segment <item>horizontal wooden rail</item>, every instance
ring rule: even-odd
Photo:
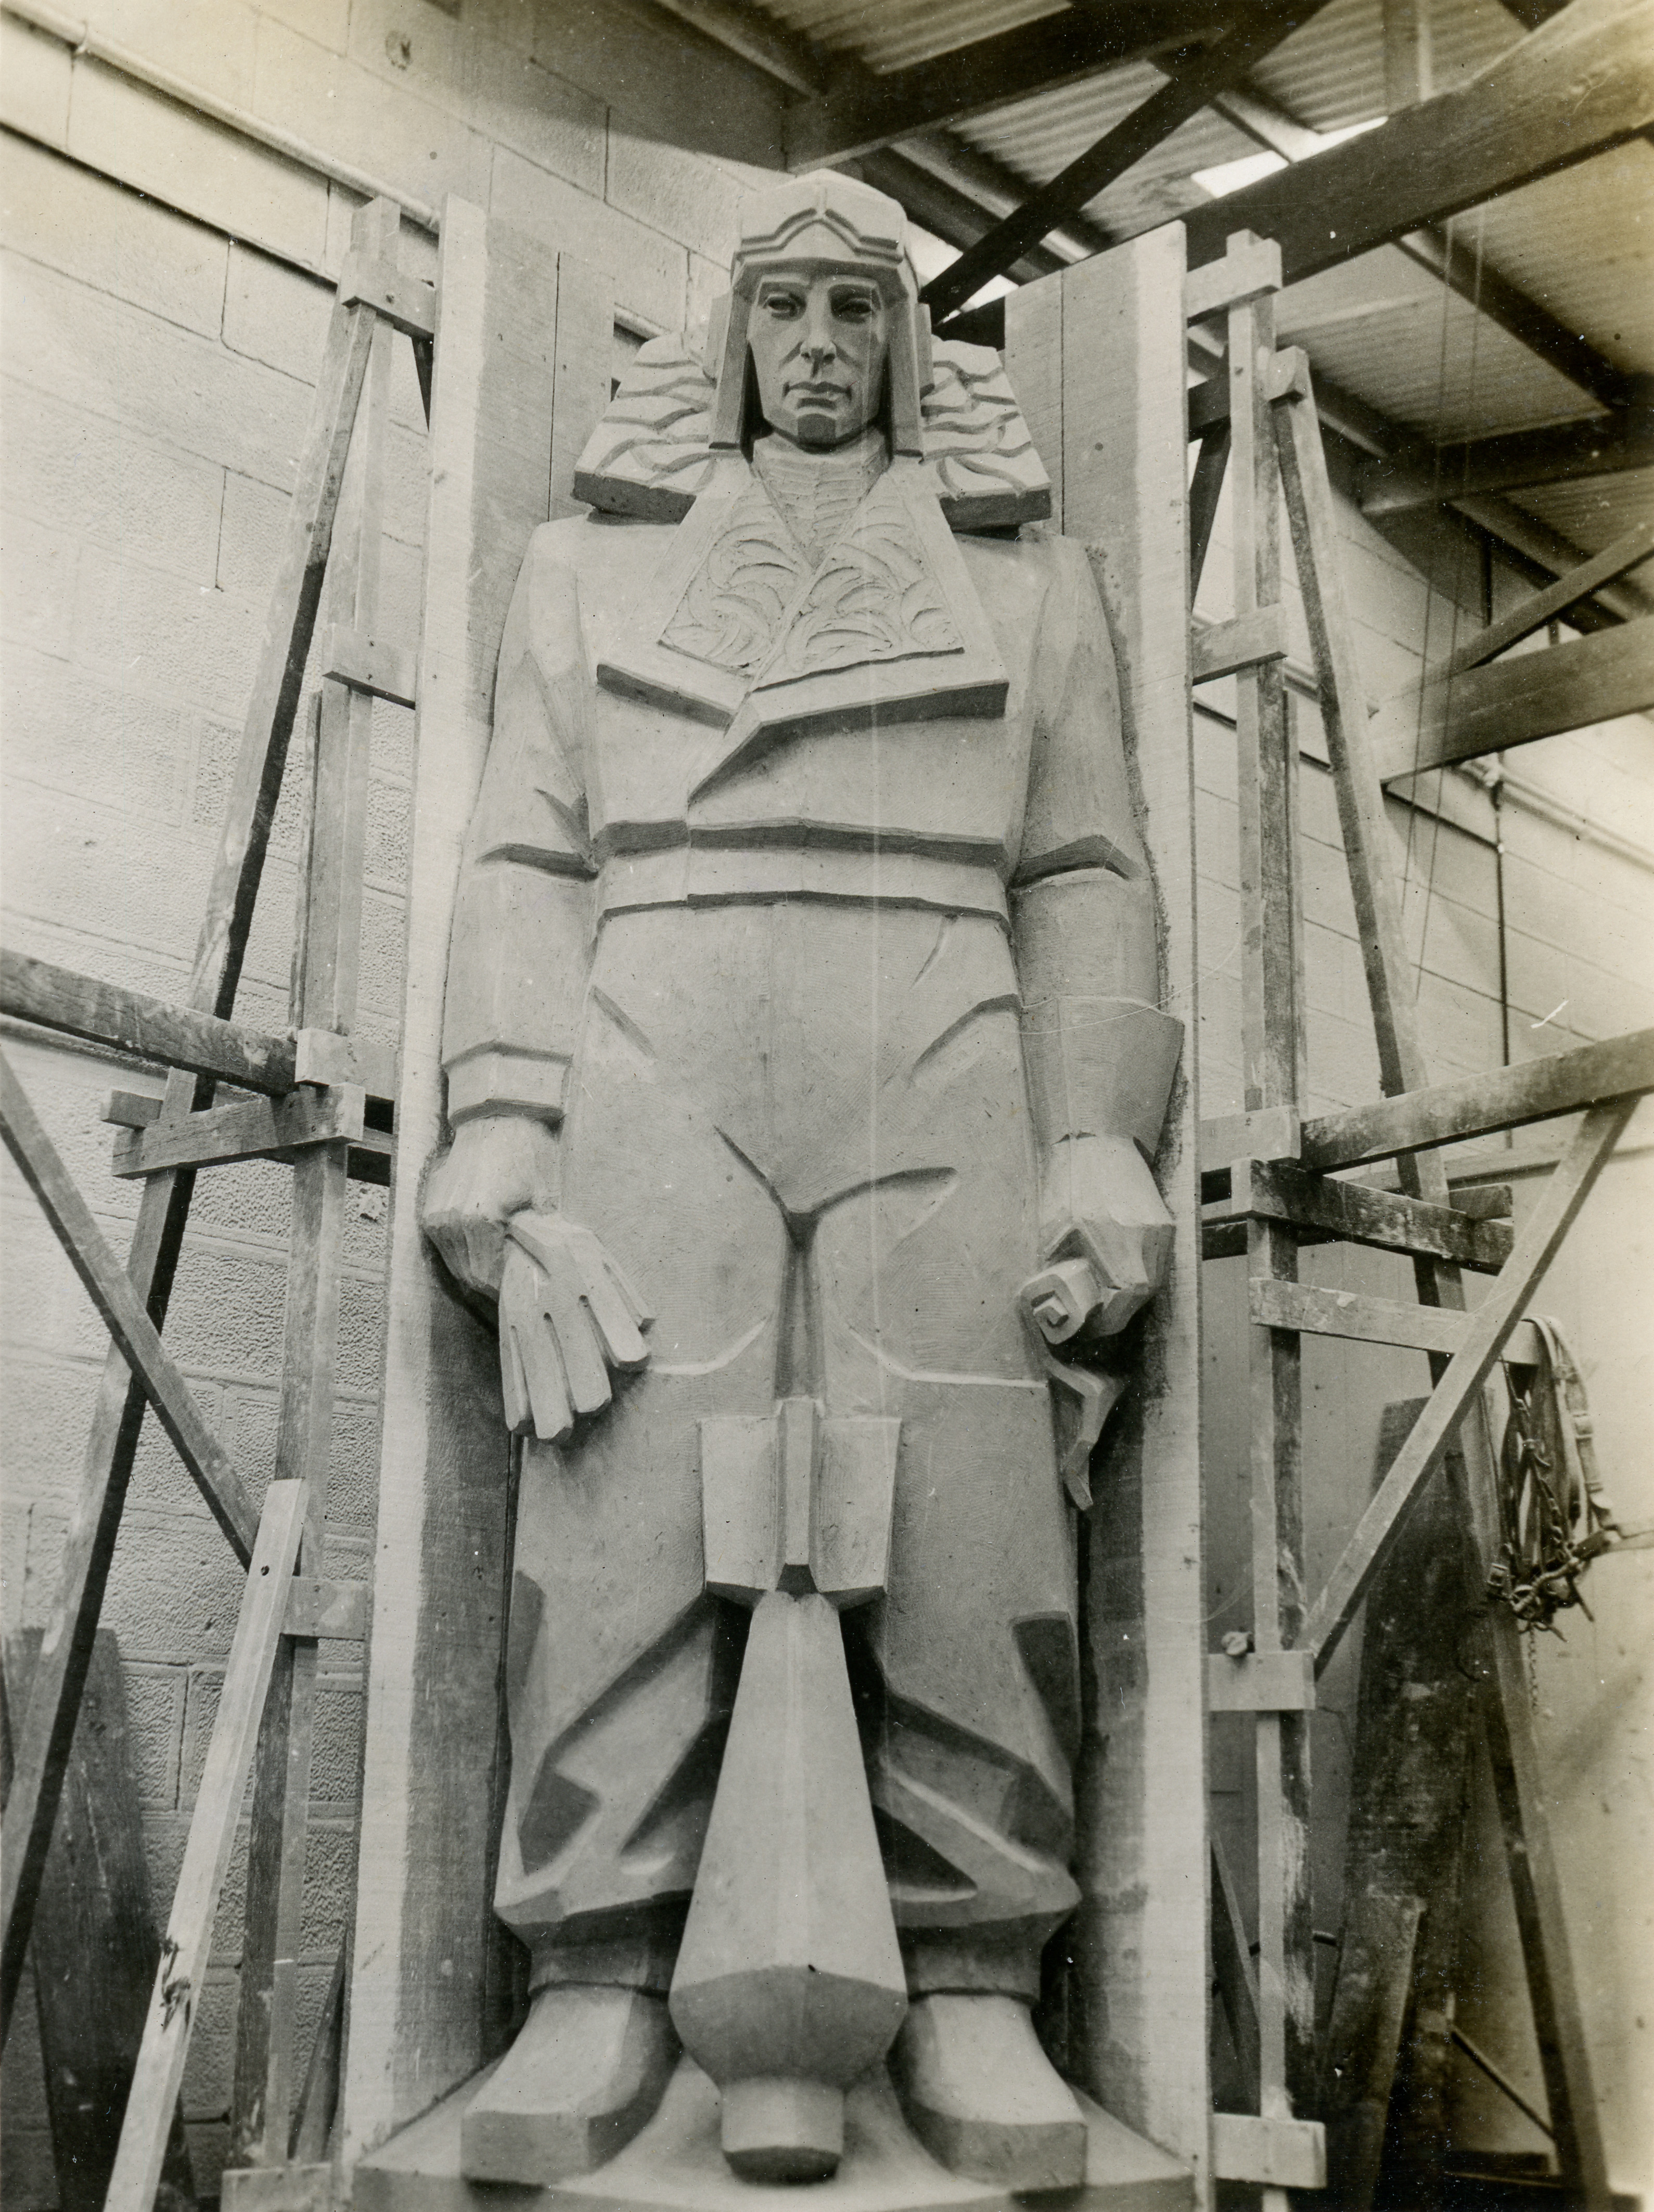
[[[166,1066],[228,1081],[256,1091],[281,1096],[295,1087],[295,1051],[293,1038],[261,1034],[246,1026],[88,977],[52,963],[9,951],[0,951],[0,1012]]]
[[[1484,1273],[1498,1273],[1511,1256],[1513,1232],[1505,1222],[1476,1219],[1456,1209],[1305,1171],[1285,1162],[1237,1161],[1230,1171],[1231,1192],[1202,1208],[1203,1252],[1209,1258],[1244,1250],[1244,1224],[1250,1219],[1276,1220],[1292,1225],[1304,1242],[1341,1241],[1451,1262]]]
[[[1386,702],[1372,725],[1371,740],[1377,775],[1385,782],[1645,710],[1654,704],[1654,616],[1515,658],[1436,677]]]
[[[1250,1283],[1250,1316],[1259,1325],[1451,1356],[1462,1347],[1473,1319],[1469,1313],[1436,1306],[1394,1303],[1346,1291],[1265,1278],[1254,1278]],[[1542,1356],[1537,1328],[1531,1321],[1517,1322],[1502,1355],[1516,1364],[1537,1364]]]
[[[1578,1110],[1609,1099],[1654,1091],[1654,1029],[1647,1029],[1487,1073],[1391,1097],[1369,1105],[1323,1115],[1302,1125],[1300,1158],[1304,1167],[1324,1170],[1344,1168],[1434,1147]]]

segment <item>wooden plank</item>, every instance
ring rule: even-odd
[[[1198,589],[1213,527],[1231,447],[1231,434],[1226,415],[1221,425],[1203,435],[1189,487],[1190,599]]]
[[[191,975],[190,1003],[197,1012],[228,1017],[234,1004],[312,634],[344,464],[371,337],[372,310],[336,307],[330,319],[313,410],[289,509],[283,551],[218,845],[208,903]],[[11,2017],[38,1884],[147,1401],[117,1348],[112,1347],[104,1368],[77,1502],[66,1540],[39,1668],[20,1730],[0,1910],[0,2035]],[[180,1170],[147,1182],[129,1255],[128,1274],[157,1328],[164,1320],[192,1196],[193,1176]],[[192,1076],[175,1073],[168,1083],[165,1112],[173,1120],[210,1100]]]
[[[925,284],[920,295],[939,322],[1081,209],[1206,106],[1214,93],[1237,81],[1324,4],[1324,0],[1253,0],[1237,22],[1206,48],[1167,58],[1167,82]]]
[[[1250,1319],[1258,1324],[1450,1355],[1462,1348],[1470,1325],[1467,1315],[1440,1307],[1404,1304],[1368,1297],[1356,1293],[1304,1285],[1254,1280],[1250,1285]],[[1541,1357],[1538,1334],[1532,1322],[1517,1322],[1502,1355],[1505,1359],[1532,1364]]]
[[[1303,925],[1298,817],[1298,753],[1280,657],[1244,667],[1237,686],[1244,1092],[1244,1110],[1295,1116],[1304,1082]],[[1309,1872],[1309,1722],[1304,1710],[1260,1708],[1254,1722],[1259,1963],[1260,2112],[1281,2117],[1306,2111],[1313,2087],[1314,1968]],[[1250,1330],[1247,1340],[1254,1673],[1280,1672],[1298,1634],[1303,1608],[1302,1361],[1299,1339],[1286,1332]],[[1259,258],[1255,237],[1232,234],[1222,267],[1237,270],[1227,320],[1234,623],[1280,622],[1281,574],[1280,465],[1268,392],[1259,368],[1274,352],[1274,299],[1251,295],[1244,274]],[[1278,1221],[1256,1214],[1246,1224],[1248,1273],[1253,1280],[1296,1278],[1298,1242]],[[1226,2154],[1214,2124],[1213,2163],[1221,2175]],[[1276,2180],[1266,2160],[1254,2179]]]
[[[8,1060],[0,1054],[0,1135],[36,1198],[78,1277],[137,1378],[180,1459],[242,1564],[249,1559],[258,1520],[238,1473],[204,1420],[134,1289],[42,1128]]]
[[[1374,722],[1372,741],[1378,775],[1386,782],[1654,707],[1654,616],[1507,660],[1436,678],[1384,703]]]
[[[307,1497],[304,1484],[273,1481],[268,1488],[176,1892],[167,1924],[118,2155],[106,2201],[106,2212],[151,2212],[167,2139],[169,2118],[177,2098],[210,1949],[212,1929],[237,1829],[256,1737],[302,1534]]]
[[[299,1147],[349,1138],[372,1148],[363,1128],[364,1094],[358,1089],[318,1091],[301,1088],[278,1100],[260,1098],[193,1113],[177,1123],[155,1123],[116,1139],[112,1170],[119,1178],[131,1179],[175,1167],[223,1164],[258,1157],[280,1157]]]
[[[1274,1649],[1230,1656],[1225,1653],[1210,1655],[1207,1664],[1207,1709],[1211,1711],[1306,1711],[1317,1705],[1313,1674],[1307,1653]]]
[[[1635,525],[1598,554],[1570,570],[1550,586],[1534,592],[1511,612],[1475,634],[1430,672],[1432,678],[1448,676],[1485,664],[1541,629],[1602,585],[1626,574],[1654,554],[1654,518]],[[1409,696],[1417,701],[1417,687],[1410,687]]]
[[[1192,734],[1188,683],[1188,552],[1180,486],[1184,382],[1181,236],[1174,224],[1126,252],[1110,251],[1065,274],[1020,289],[1006,303],[1008,367],[1019,395],[1034,394],[1043,425],[1038,434],[1067,534],[1087,545],[1120,653],[1124,718],[1161,904],[1162,1001],[1189,1025],[1184,1080],[1167,1123],[1156,1172],[1176,1223],[1170,1285],[1146,1313],[1142,1389],[1116,1417],[1085,1559],[1095,1705],[1087,1710],[1081,1773],[1107,1771],[1111,1817],[1086,1824],[1076,1872],[1082,1890],[1070,2008],[1088,2087],[1114,2112],[1191,2165],[1202,2203],[1209,2189],[1207,1906],[1209,1857],[1204,1829],[1203,1652],[1199,1416],[1197,1105],[1193,1061],[1199,970],[1194,930]],[[1038,358],[1060,332],[1061,394]]]
[[[1262,2117],[1219,2112],[1213,2115],[1213,2167],[1219,2179],[1262,2185],[1267,2190],[1321,2190],[1327,2185],[1324,2131],[1321,2123],[1277,2116]]]
[[[612,333],[612,309],[594,298],[584,337],[563,325],[575,292],[545,246],[455,198],[444,210],[431,428],[403,1054],[392,1216],[380,1514],[369,1661],[361,1864],[339,2144],[344,2167],[475,2071],[511,2026],[490,1893],[502,1791],[496,1685],[508,1581],[509,1458],[499,1417],[497,1362],[492,1344],[441,1281],[417,1219],[418,1178],[442,1135],[441,1004],[459,852],[488,749],[492,684],[507,607],[532,530],[547,518],[552,459],[561,444],[553,404],[560,361],[594,362]]]
[[[1576,1111],[1612,1099],[1654,1091],[1654,1030],[1650,1028],[1522,1063],[1317,1118],[1303,1127],[1301,1158],[1307,1168],[1341,1168],[1406,1154]]]
[[[1315,1653],[1317,1673],[1323,1672],[1373,1577],[1394,1547],[1413,1500],[1441,1462],[1461,1419],[1471,1404],[1635,1107],[1635,1100],[1619,1098],[1592,1108],[1516,1243],[1511,1260],[1482,1305],[1471,1316],[1464,1340],[1328,1581],[1304,1631],[1303,1643]]]
[[[1184,316],[1189,322],[1197,322],[1281,289],[1282,278],[1280,247],[1275,240],[1252,236],[1239,248],[1231,244],[1222,258],[1191,270],[1185,281]],[[1227,387],[1213,386],[1214,405],[1220,388],[1223,392],[1223,413],[1227,416]]]
[[[1322,2113],[1327,2133],[1328,2188],[1341,2212],[1370,2212],[1377,2189],[1392,2091],[1409,2002],[1419,1924],[1426,1906],[1417,1896],[1395,1896],[1362,1887],[1347,1906],[1323,2083]]]
[[[257,1754],[228,2164],[277,2166],[286,2164],[296,2087],[295,2045],[314,1725],[317,1642],[289,1632],[277,1652]],[[289,1012],[295,1030],[348,1035],[355,1024],[359,978],[373,702],[368,692],[324,677],[314,716],[306,861]],[[344,1142],[304,1148],[295,1164],[275,1478],[303,1485],[306,1497],[305,1559],[312,1572],[323,1554],[331,1453],[348,1161]],[[381,331],[373,343],[326,580],[331,636],[373,640],[378,622],[391,335]],[[392,203],[377,199],[353,216],[350,250],[393,289],[404,283],[394,269],[401,219]]]
[[[232,1022],[136,993],[14,951],[0,951],[0,1012],[138,1057],[265,1092],[279,1094],[290,1090],[295,1079],[292,1040],[267,1036]]]
[[[1209,624],[1197,629],[1193,641],[1191,680],[1198,685],[1268,660],[1285,660],[1288,651],[1283,610],[1278,604],[1225,622]]]
[[[1627,409],[1565,422],[1434,447],[1425,466],[1398,457],[1377,457],[1361,466],[1357,481],[1357,498],[1363,514],[1373,517],[1426,508],[1456,496],[1499,493],[1645,468],[1654,462],[1654,432],[1645,410]]]
[[[1300,1146],[1300,1117],[1295,1107],[1278,1106],[1247,1113],[1212,1118],[1202,1122],[1200,1133],[1202,1175],[1218,1171],[1226,1174],[1231,1163],[1239,1158],[1297,1160]]]
[[[1280,241],[1288,284],[1623,143],[1654,121],[1654,9],[1646,0],[1573,0],[1560,15],[1464,84],[1398,113],[1376,129],[1184,216],[1192,264],[1219,258],[1228,233],[1241,226]]]
[[[836,164],[923,130],[957,122],[1061,84],[1076,82],[1213,34],[1220,22],[1208,0],[1137,0],[1128,15],[1097,16],[1076,9],[944,53],[910,67],[879,75],[846,72],[851,81],[819,100],[795,103],[787,117],[787,166],[796,170]]]
[[[377,252],[353,248],[347,252],[337,284],[338,304],[348,308],[362,302],[372,307],[384,322],[415,339],[434,337],[435,319],[435,292],[430,283],[398,268],[395,258],[395,240]]]
[[[118,1650],[112,1633],[98,1632],[36,1912],[32,1951],[45,2085],[62,2212],[100,2212],[112,2166],[143,2026],[148,1995],[159,1955]],[[193,2203],[193,2180],[183,2130],[174,2110],[163,2160],[163,2179],[177,2201]],[[41,1632],[27,1629],[8,1646],[6,1687],[22,1704],[38,1656]]]
[[[1235,1164],[1241,1187],[1226,1199],[1203,1208],[1207,1256],[1226,1255],[1237,1248],[1231,1239],[1213,1250],[1213,1236],[1256,1217],[1276,1219],[1316,1235],[1318,1241],[1345,1241],[1445,1261],[1486,1273],[1497,1274],[1511,1256],[1514,1235],[1504,1222],[1475,1220],[1450,1206],[1438,1206],[1356,1183],[1305,1172],[1286,1162]]]

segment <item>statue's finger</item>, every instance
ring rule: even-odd
[[[526,1432],[532,1423],[532,1411],[516,1328],[503,1321],[499,1332],[499,1350],[504,1415],[508,1431],[514,1435]]]
[[[593,1413],[609,1403],[612,1393],[599,1341],[570,1255],[565,1252],[556,1255],[558,1263],[542,1276],[543,1308],[563,1360],[569,1398],[576,1414]]]
[[[586,1285],[587,1305],[605,1359],[611,1367],[629,1371],[640,1369],[648,1362],[648,1350],[621,1285],[615,1281],[609,1267],[600,1265]]]
[[[532,1410],[534,1432],[540,1441],[559,1445],[568,1443],[575,1431],[575,1410],[567,1385],[559,1340],[543,1316],[532,1327],[515,1333]]]

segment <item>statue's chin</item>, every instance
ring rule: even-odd
[[[828,449],[842,442],[852,433],[847,431],[833,414],[826,412],[800,413],[798,418],[796,442],[805,447],[815,450]]]

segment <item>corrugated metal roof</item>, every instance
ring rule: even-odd
[[[1453,441],[1592,413],[1601,404],[1400,252],[1387,247],[1289,290],[1279,303],[1281,335],[1304,343],[1317,369],[1391,420],[1430,439]],[[1456,218],[1453,236],[1623,370],[1654,373],[1654,148],[1639,141]],[[1252,84],[1300,125],[1323,133],[1381,118],[1386,106],[1382,0],[1334,0],[1255,69]],[[771,15],[832,51],[853,52],[876,71],[904,68],[1060,11],[1054,0],[765,0]],[[1164,79],[1146,62],[1019,100],[957,125],[957,136],[1031,187],[1046,182],[1155,93]],[[1208,201],[1193,175],[1256,153],[1256,141],[1210,110],[1194,118],[1091,203],[1085,213],[1105,230],[1126,235]],[[1501,0],[1432,0],[1431,86],[1438,94],[1463,84],[1525,35]],[[1649,510],[1654,482],[1638,475],[1599,478],[1519,495],[1519,504],[1583,545],[1596,548]]]
[[[1286,289],[1277,303],[1277,328],[1281,339],[1304,344],[1315,369],[1396,421],[1435,441],[1452,441],[1566,419],[1590,410],[1595,404],[1576,386],[1396,249],[1385,248]]]
[[[1066,0],[767,0],[765,13],[830,51],[853,52],[872,70],[882,73],[909,67],[1045,16],[1066,12]]]

